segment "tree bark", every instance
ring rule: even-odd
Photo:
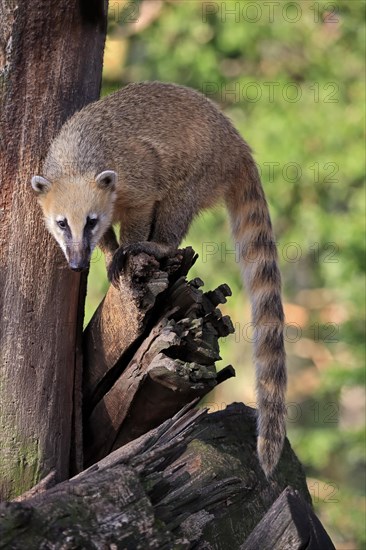
[[[26,502],[7,503],[0,506],[0,546],[10,550],[48,548],[112,548],[124,550],[143,548],[171,549],[176,548],[218,549],[225,548],[239,549],[259,521],[284,489],[290,485],[301,494],[305,502],[311,502],[302,468],[287,440],[279,466],[272,481],[268,482],[263,474],[256,455],[256,432],[255,411],[243,405],[235,404],[220,412],[207,415],[204,410],[182,412],[153,430],[121,448],[69,481],[65,482]]]
[[[55,482],[69,477],[70,450],[74,401],[74,379],[80,380],[80,373],[75,373],[75,365],[80,363],[76,351],[81,331],[80,314],[83,308],[85,286],[78,275],[68,270],[61,252],[47,233],[29,183],[32,175],[38,172],[49,144],[63,123],[71,114],[99,96],[106,25],[106,2],[99,0],[92,2],[65,0],[36,0],[32,2],[16,2],[0,0],[0,142],[1,203],[0,208],[0,305],[2,313],[0,324],[0,498],[10,498],[33,486],[39,479],[53,472]],[[81,462],[75,451],[73,462]],[[73,417],[81,416],[78,410]]]

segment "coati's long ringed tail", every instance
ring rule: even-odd
[[[254,359],[256,371],[256,385],[258,416],[257,432],[258,430],[257,449],[260,463],[267,477],[270,476],[277,464],[281,454],[286,433],[285,422],[286,413],[285,394],[287,381],[283,331],[284,327],[284,315],[281,298],[281,278],[277,263],[277,251],[268,209],[257,168],[253,159],[247,156],[241,175],[242,181],[233,185],[226,198],[227,206],[231,217],[233,236],[240,247],[244,281],[250,297],[254,330]]]

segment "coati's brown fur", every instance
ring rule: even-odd
[[[285,401],[286,373],[283,335],[284,317],[281,299],[281,284],[275,243],[268,209],[257,168],[249,147],[230,122],[213,103],[197,92],[182,86],[155,82],[130,85],[84,108],[67,121],[51,145],[43,166],[43,176],[35,176],[31,183],[38,195],[48,228],[60,244],[72,268],[78,270],[88,266],[92,250],[97,244],[105,251],[111,280],[117,277],[127,252],[143,250],[161,257],[179,246],[195,215],[203,209],[211,207],[223,198],[230,214],[235,241],[240,243],[241,259],[246,286],[250,296],[255,330],[254,359],[256,367],[258,410],[258,453],[261,465],[267,476],[272,473],[280,457],[285,436]],[[117,222],[121,223],[119,248],[111,225]]]

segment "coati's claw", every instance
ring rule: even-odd
[[[114,254],[111,262],[108,268],[108,279],[112,285],[118,288],[119,279],[124,270],[126,266],[127,260],[127,256],[126,252],[124,248],[118,248]]]

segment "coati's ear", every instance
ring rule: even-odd
[[[36,175],[37,176],[33,176],[31,180],[31,184],[33,189],[38,195],[47,193],[51,187],[51,182],[42,176]]]
[[[106,189],[115,190],[117,179],[117,173],[111,170],[107,170],[102,172],[96,176],[96,182],[99,188]]]

